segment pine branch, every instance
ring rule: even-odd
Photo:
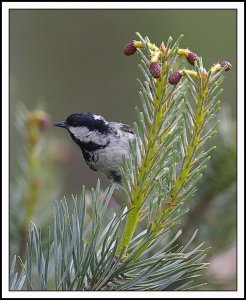
[[[30,222],[34,215],[37,209],[38,203],[41,197],[42,192],[42,186],[44,181],[44,177],[42,173],[44,169],[41,165],[44,158],[42,146],[43,146],[43,136],[45,132],[51,125],[49,115],[39,109],[32,111],[27,111],[24,106],[19,106],[17,110],[16,120],[17,122],[16,126],[19,132],[23,135],[25,155],[21,157],[20,163],[23,173],[20,184],[18,190],[13,192],[11,187],[11,196],[15,193],[16,198],[14,201],[12,196],[10,201],[11,209],[11,214],[16,213],[22,216],[22,220],[18,219],[16,221],[17,228],[14,230],[18,231],[17,235],[19,238],[18,255],[24,259],[26,255],[26,244],[28,236],[28,229]],[[12,227],[10,231],[14,231]]]
[[[23,270],[20,274],[14,273],[16,262],[16,257],[13,261],[10,274],[11,289],[16,290],[24,289],[32,290],[155,290],[170,289],[182,285],[198,271],[207,266],[201,262],[206,250],[201,250],[201,245],[191,251],[185,251],[194,238],[195,233],[185,247],[171,247],[180,235],[181,231],[156,255],[147,259],[134,262],[134,256],[122,260],[123,251],[119,257],[115,255],[118,244],[117,240],[120,235],[122,222],[129,212],[121,211],[113,216],[110,222],[105,226],[105,221],[109,219],[106,214],[113,189],[109,188],[101,195],[99,181],[96,190],[92,190],[91,197],[86,201],[87,196],[85,190],[82,191],[81,199],[73,198],[74,206],[72,213],[68,208],[65,200],[58,202],[54,210],[54,219],[49,231],[49,241],[44,250],[41,231],[34,224],[30,227],[27,251],[27,260],[24,264],[19,256],[19,259]],[[93,213],[89,218],[88,212],[92,201]],[[160,240],[156,240],[152,246],[156,248]],[[146,231],[140,234],[146,236]],[[26,287],[23,286],[26,281]]]
[[[199,178],[202,170],[206,167],[205,163],[209,159],[208,152],[203,149],[204,145],[216,132],[215,128],[211,128],[208,132],[204,133],[207,124],[216,114],[220,108],[217,98],[222,90],[216,91],[223,81],[223,72],[231,68],[230,62],[221,61],[216,64],[207,72],[202,64],[202,59],[187,49],[178,49],[182,34],[172,46],[172,38],[168,42],[166,48],[163,42],[159,48],[149,42],[148,38],[143,39],[139,33],[137,34],[141,41],[134,41],[127,45],[137,49],[143,59],[140,68],[147,83],[148,89],[146,89],[144,84],[140,84],[142,90],[140,94],[144,113],[138,112],[139,123],[136,125],[137,141],[142,141],[133,149],[133,153],[141,151],[141,162],[134,169],[129,167],[122,170],[124,182],[129,182],[129,178],[135,178],[127,188],[131,212],[128,215],[123,235],[118,248],[118,254],[125,247],[124,255],[128,254],[127,249],[141,220],[149,211],[148,207],[151,207],[149,221],[151,228],[151,237],[144,247],[148,248],[149,244],[157,237],[171,219],[175,217],[175,206],[184,199],[188,200],[186,196]],[[185,56],[190,64],[195,66],[195,70],[178,69],[177,57]],[[185,96],[186,82],[180,80],[186,76],[191,97],[191,101]],[[145,48],[149,54],[149,60],[139,48]],[[125,54],[129,55],[126,50]]]

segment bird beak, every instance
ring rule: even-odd
[[[65,121],[61,121],[61,122],[54,123],[53,125],[59,127],[67,128],[66,122]]]

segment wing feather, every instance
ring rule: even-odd
[[[135,134],[135,133],[132,127],[128,125],[124,124],[121,124],[120,127],[120,129],[126,132],[128,132],[134,134]]]

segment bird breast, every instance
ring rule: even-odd
[[[98,160],[94,163],[91,165],[100,171],[109,175],[110,175],[111,171],[118,171],[120,166],[122,165],[122,157],[123,155],[127,157],[129,157],[130,154],[129,137],[124,139],[120,137],[116,137],[112,139],[106,148],[95,150]]]

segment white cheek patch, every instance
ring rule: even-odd
[[[89,129],[85,127],[69,127],[69,131],[75,136],[75,138],[79,139],[81,141],[85,141],[86,137],[87,139],[89,135]]]
[[[107,139],[106,141],[105,135],[102,134],[98,131],[97,130],[91,131],[87,128],[85,127],[68,127],[69,131],[74,135],[74,137],[82,142],[86,143],[91,142],[101,145],[106,145],[107,143]]]

